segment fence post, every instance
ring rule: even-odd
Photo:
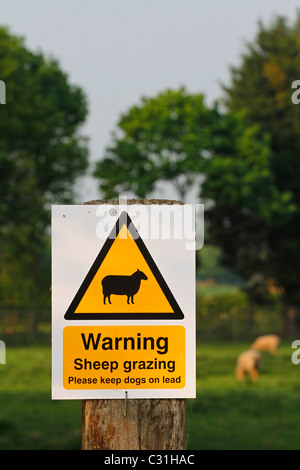
[[[185,399],[111,399],[94,399],[92,400],[82,400],[82,439],[81,446],[82,450],[185,450]],[[183,204],[177,201],[150,199],[132,199],[125,202],[129,205],[136,204]],[[106,201],[98,200],[83,203],[89,205],[108,204],[119,205],[119,199]]]

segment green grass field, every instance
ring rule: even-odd
[[[300,405],[299,398],[300,376],[300,366],[294,365],[291,360],[291,355],[294,351],[288,343],[282,345],[277,356],[266,353],[263,354],[259,380],[255,384],[248,381],[241,383],[236,381],[234,374],[236,357],[242,351],[248,348],[248,344],[230,344],[207,344],[199,345],[197,349],[197,399],[187,401],[187,447],[191,449],[258,450],[293,450],[300,448]]]
[[[80,449],[81,423],[81,401],[51,401],[51,352],[50,347],[42,346],[37,347],[31,346],[24,347],[8,347],[6,355],[6,365],[0,365],[0,392],[1,400],[0,423],[0,449],[36,449],[40,450],[53,449]]]
[[[249,346],[239,343],[199,344],[197,348],[197,399],[187,401],[187,448],[191,450],[208,449],[300,449],[300,403],[299,399],[300,377],[300,367],[291,363],[292,350],[290,343],[283,344],[277,357],[264,353],[259,381],[254,384],[247,382],[238,384],[234,375],[235,362],[238,354]],[[0,449],[80,449],[81,425],[81,401],[51,401],[51,352],[49,346],[29,346],[23,347],[9,346],[7,350],[6,365],[0,365],[0,392],[1,400],[0,423]]]

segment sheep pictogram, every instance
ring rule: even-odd
[[[110,297],[112,294],[117,295],[127,295],[127,304],[134,303],[133,299],[135,294],[139,291],[141,282],[141,280],[148,280],[147,276],[141,271],[138,269],[133,274],[129,276],[121,275],[109,275],[103,278],[102,283],[103,293],[103,297],[104,306],[106,303],[106,297],[111,305]]]

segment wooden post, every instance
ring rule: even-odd
[[[82,400],[82,450],[185,450],[185,399],[101,399]],[[184,204],[178,201],[150,199],[143,200],[137,199],[126,200],[126,205],[139,204],[149,205],[154,204]],[[119,205],[119,199],[114,200],[98,200],[85,202],[89,205],[108,204]]]

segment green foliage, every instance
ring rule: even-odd
[[[300,12],[292,25],[285,18],[277,17],[269,27],[259,23],[257,35],[252,43],[248,44],[242,58],[240,66],[231,68],[231,85],[225,88],[227,105],[231,110],[238,111],[246,108],[250,122],[258,124],[262,132],[267,132],[270,136],[270,145],[272,152],[272,171],[275,183],[280,190],[289,191],[298,210],[300,194],[300,174],[297,156],[300,148],[299,130],[300,122],[300,107],[292,104],[291,98],[292,92],[291,86],[293,81],[299,77],[300,71],[300,51],[299,46]]]
[[[291,99],[292,91],[291,86],[293,81],[299,77],[300,65],[299,35],[300,27],[300,12],[290,25],[286,18],[280,17],[275,18],[269,26],[265,26],[261,21],[258,25],[258,31],[253,41],[247,44],[239,66],[231,68],[231,84],[225,88],[227,105],[234,110],[247,109],[252,122],[258,122],[263,132],[268,131],[272,137],[272,146],[275,153],[282,152],[294,145],[298,146],[298,139],[294,139],[298,134],[300,115],[300,109],[292,104]],[[281,171],[289,172],[284,175],[291,174],[292,169],[283,161],[281,165]],[[290,182],[283,178],[284,186]],[[294,137],[290,142],[289,137]],[[288,150],[289,159],[291,157]]]
[[[212,294],[203,294],[198,289],[197,296],[197,311],[199,320],[201,323],[201,319],[205,317],[214,318],[223,318],[241,310],[244,311],[248,305],[248,300],[246,294],[241,291],[231,292],[224,292],[218,295]]]
[[[201,188],[201,197],[211,199],[219,205],[235,208],[242,208],[251,215],[276,225],[290,219],[296,208],[290,191],[280,191],[276,185],[272,171],[272,155],[269,145],[270,140],[267,134],[262,135],[258,125],[250,122],[247,115],[243,112],[234,114],[226,114],[222,115],[224,136],[223,141],[227,140],[227,145],[218,146],[220,130],[216,128],[212,146],[212,153],[211,158],[207,159],[204,171],[205,179]]]
[[[209,341],[231,341],[235,342],[243,340],[251,341],[255,336],[265,334],[270,332],[280,333],[282,326],[282,310],[278,304],[273,308],[269,306],[258,307],[260,306],[250,306],[246,295],[241,294],[226,294],[218,296],[205,295],[197,297],[197,338],[201,343]],[[253,316],[250,318],[251,307],[253,308]],[[296,331],[293,336],[297,337]]]
[[[231,273],[220,265],[221,251],[219,247],[215,247],[210,245],[205,245],[202,249],[197,251],[196,253],[198,265],[197,270],[197,279],[201,279],[203,280],[207,279],[211,279],[218,282],[226,282],[226,278],[232,278],[230,275]]]
[[[0,78],[6,83],[6,105],[0,107],[0,173],[1,177],[0,192],[0,300],[11,303],[14,289],[14,298],[30,299],[33,304],[42,291],[49,293],[49,279],[43,274],[47,255],[47,245],[49,236],[47,232],[50,222],[50,203],[70,203],[74,196],[74,183],[77,177],[84,173],[88,165],[86,141],[79,135],[79,129],[87,115],[86,99],[81,89],[70,84],[68,77],[60,68],[56,60],[46,58],[40,53],[33,53],[26,48],[23,38],[13,36],[6,28],[0,27]]]
[[[51,263],[50,240],[42,236],[36,245],[26,246],[27,241],[25,237],[18,239],[16,243],[14,238],[11,240],[3,240],[0,251],[0,298],[2,306],[16,308],[45,308],[49,308],[51,295],[50,289],[51,281]],[[28,242],[32,243],[32,239]]]
[[[119,195],[120,191],[130,191],[144,199],[155,187],[157,181],[168,181],[172,183],[178,192],[180,198],[184,199],[187,191],[194,181],[196,176],[201,171],[206,149],[208,148],[210,129],[213,122],[215,112],[208,109],[204,102],[203,94],[190,95],[183,87],[178,90],[167,90],[152,98],[142,98],[140,105],[134,106],[121,116],[117,126],[117,130],[113,135],[112,145],[106,150],[106,154],[102,160],[98,162],[93,176],[100,179],[100,188],[106,197],[111,198]]]
[[[265,334],[269,332],[281,334],[282,326],[282,305],[281,296],[276,292],[265,294],[265,289],[260,298],[252,296],[245,287],[241,288],[233,285],[211,284],[207,282],[197,282],[196,296],[197,328],[197,337],[200,342],[209,340],[222,341],[232,340],[234,341],[245,340],[252,341],[255,336]],[[289,333],[296,338],[298,331],[295,323],[293,330]]]
[[[0,147],[0,169],[1,173],[0,212],[1,225],[7,227],[9,221],[17,221],[26,225],[30,214],[32,223],[37,224],[46,203],[57,201],[70,201],[73,193],[74,180],[87,169],[87,152],[84,140],[77,133],[79,126],[84,122],[87,112],[85,96],[79,88],[69,84],[67,75],[61,71],[57,62],[53,59],[47,59],[40,53],[34,53],[26,49],[22,39],[10,35],[7,29],[0,27],[0,78],[6,82],[7,104],[1,107],[0,132],[1,136]],[[38,217],[33,218],[31,214],[38,212]]]
[[[246,315],[248,304],[248,299],[246,294],[240,290],[216,289],[212,291],[210,289],[198,287],[196,299],[197,325],[197,337],[200,342],[213,338],[219,340],[237,340],[249,335],[246,326]]]
[[[300,273],[298,260],[300,255],[299,241],[300,231],[300,167],[298,163],[298,157],[300,150],[299,127],[300,123],[300,108],[292,104],[291,99],[292,91],[291,84],[300,74],[300,54],[299,47],[300,13],[290,26],[285,18],[277,17],[268,28],[260,22],[256,38],[246,47],[239,66],[231,69],[231,84],[225,88],[227,105],[231,112],[245,112],[250,125],[256,129],[256,138],[258,142],[268,136],[269,153],[250,152],[241,163],[238,158],[229,162],[215,161],[207,171],[210,175],[203,189],[216,203],[208,215],[211,226],[211,239],[213,243],[223,247],[225,265],[234,266],[243,276],[248,277],[257,272],[266,277],[274,277],[285,290],[285,302],[299,305],[300,300],[298,281]],[[230,183],[230,190],[220,181]],[[220,183],[218,188],[213,185],[217,179]],[[231,175],[222,179],[222,172]]]
[[[100,188],[108,198],[115,197],[122,191],[130,191],[143,198],[153,190],[158,181],[170,181],[178,191],[179,198],[183,200],[188,190],[200,174],[206,175],[202,187],[201,197],[214,200],[221,189],[223,203],[235,206],[243,205],[256,214],[278,221],[278,217],[284,217],[294,209],[289,192],[280,193],[274,184],[270,166],[271,155],[268,135],[261,136],[258,126],[250,124],[245,112],[235,113],[222,113],[216,103],[210,109],[205,105],[203,94],[188,94],[184,87],[174,91],[168,90],[152,98],[143,98],[140,106],[133,106],[119,119],[117,131],[113,135],[112,145],[107,149],[105,157],[98,163],[93,176],[100,179]]]

